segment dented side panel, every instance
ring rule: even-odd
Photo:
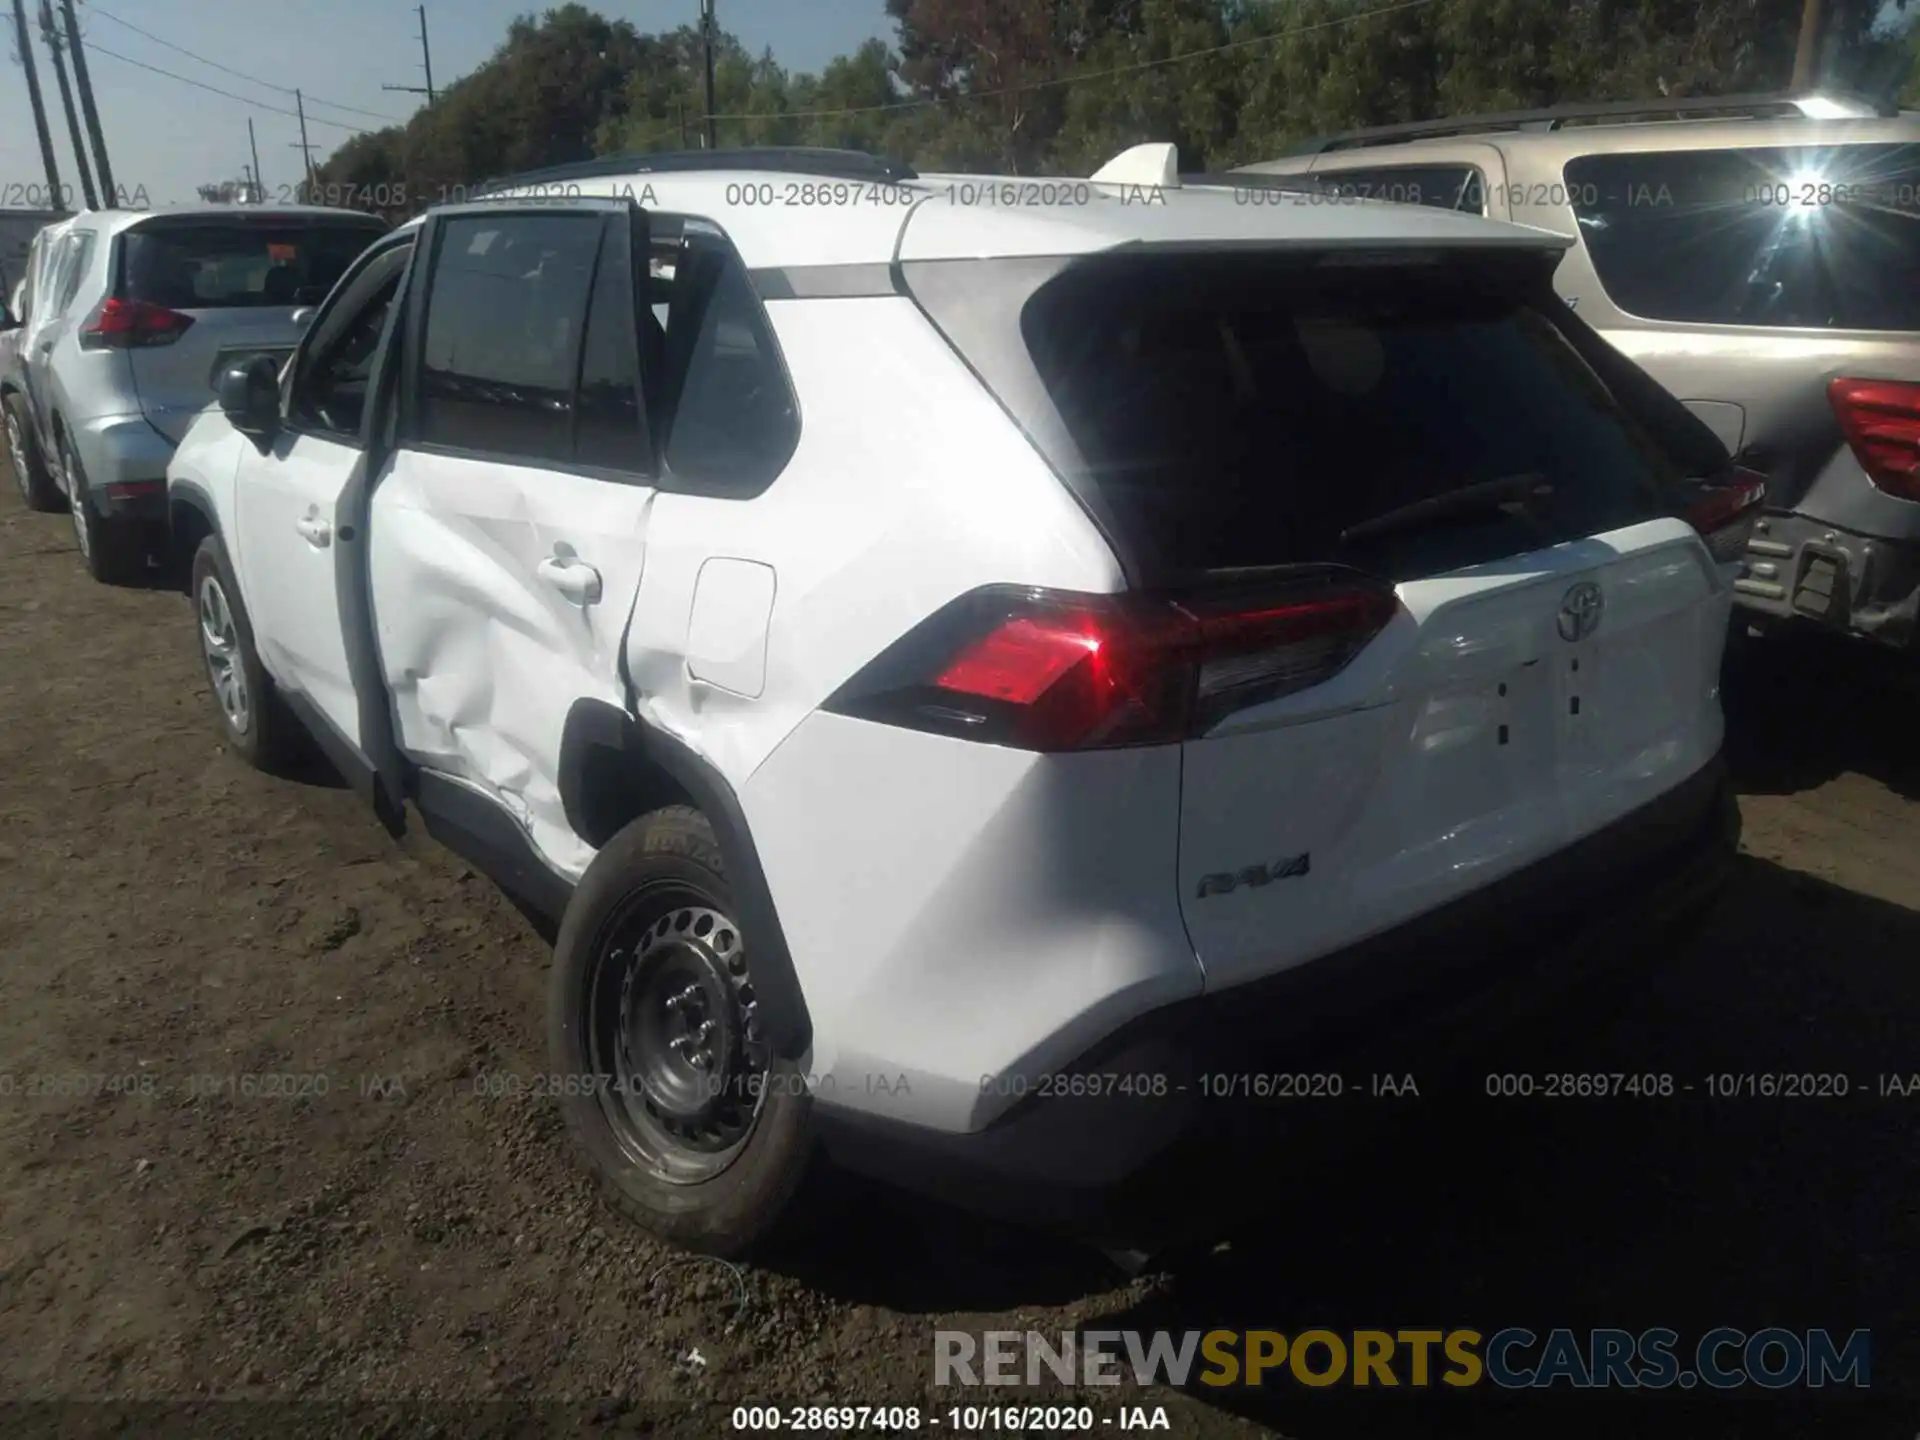
[[[557,768],[566,714],[583,697],[625,707],[618,652],[641,576],[651,488],[484,460],[403,450],[396,454],[372,499],[370,567],[376,635],[382,674],[392,697],[399,749],[415,763],[470,783],[501,804],[523,825],[549,865],[576,879],[595,853],[565,820]]]

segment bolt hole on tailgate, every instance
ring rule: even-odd
[[[1211,986],[1232,984],[1309,960],[1459,897],[1576,842],[1701,771],[1720,746],[1717,676],[1735,566],[1765,491],[1760,477],[1736,469],[1712,432],[1568,311],[1549,286],[1558,250],[1488,243],[1438,250],[1139,249],[1041,267],[977,262],[965,318],[951,276],[906,274],[909,286],[1110,537],[1136,591],[1194,618],[1176,643],[1188,661],[1178,724],[1144,733],[1183,744],[1180,901]],[[1306,578],[1334,576],[1341,609],[1305,622],[1287,619]],[[978,680],[1011,653],[1006,642],[979,650],[949,673]]]

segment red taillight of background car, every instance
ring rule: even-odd
[[[1321,683],[1340,671],[1382,630],[1399,608],[1391,588],[1354,573],[1291,575],[1253,591],[1154,597],[1131,594],[1098,596],[993,585],[958,598],[876,659],[827,702],[827,709],[861,718],[1035,751],[1071,751],[1178,742],[1202,734],[1228,713]]]
[[[1753,471],[1735,467],[1723,478],[1699,485],[1693,492],[1684,517],[1699,532],[1717,563],[1731,563],[1742,558],[1760,515],[1766,494],[1765,478]]]
[[[90,314],[77,333],[81,348],[90,350],[139,348],[172,344],[194,324],[193,317],[149,302],[109,297]]]
[[[1899,498],[1920,502],[1920,384],[1882,380],[1837,378],[1828,385],[1829,399],[1854,456],[1877,488]]]

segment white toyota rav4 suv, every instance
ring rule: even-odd
[[[1722,773],[1717,678],[1737,557],[1759,488],[1693,418],[1570,314],[1549,284],[1565,238],[1434,210],[1185,183],[932,178],[856,153],[754,152],[619,158],[518,179],[486,201],[442,208],[373,244],[333,290],[291,362],[232,372],[172,461],[169,497],[212,687],[232,746],[268,766],[306,729],[397,827],[407,812],[559,926],[549,1016],[553,1087],[582,1153],[625,1213],[683,1245],[732,1253],[769,1231],[815,1156],[1011,1213],[1092,1223],[1246,1083],[1575,958],[1700,914],[1729,866],[1738,828]]]

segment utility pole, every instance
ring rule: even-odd
[[[92,146],[92,152],[101,191],[109,208],[117,205],[119,193],[112,176],[103,130],[100,122],[73,0],[61,0],[68,46],[87,130]]]
[[[49,48],[78,169],[81,186],[87,209],[94,210],[99,208],[86,155],[86,148],[64,62],[62,42],[54,23],[51,0],[41,0],[40,20],[44,39]]]
[[[427,31],[425,6],[422,4],[416,7],[419,18],[423,65],[426,83],[424,87],[397,85],[383,85],[382,90],[427,95],[429,108],[436,102],[437,97],[432,78],[430,50]]]
[[[253,199],[257,202],[265,202],[262,174],[255,135],[253,119],[249,115],[248,124],[250,149],[252,156],[252,171]]]
[[[715,25],[714,0],[702,0],[702,33],[704,60],[705,126],[705,147],[710,150],[717,149],[715,113],[715,81],[713,48]],[[1808,0],[1809,5],[1817,0]]]
[[[424,3],[417,7],[419,18],[424,72],[429,106],[433,105],[437,98],[435,94],[432,76],[430,52],[426,22],[426,11]]]
[[[304,110],[303,96],[300,90],[295,89],[296,106],[299,122],[301,139],[295,148],[301,149],[305,166],[306,182],[310,191],[316,184],[310,143],[308,141]]]
[[[1795,56],[1791,85],[1792,93],[1805,94],[1813,88],[1821,15],[1821,0],[1805,0]]]
[[[25,0],[13,0],[17,44],[26,79],[48,190],[47,209],[57,211],[66,209],[50,130],[36,68],[25,11]]]

